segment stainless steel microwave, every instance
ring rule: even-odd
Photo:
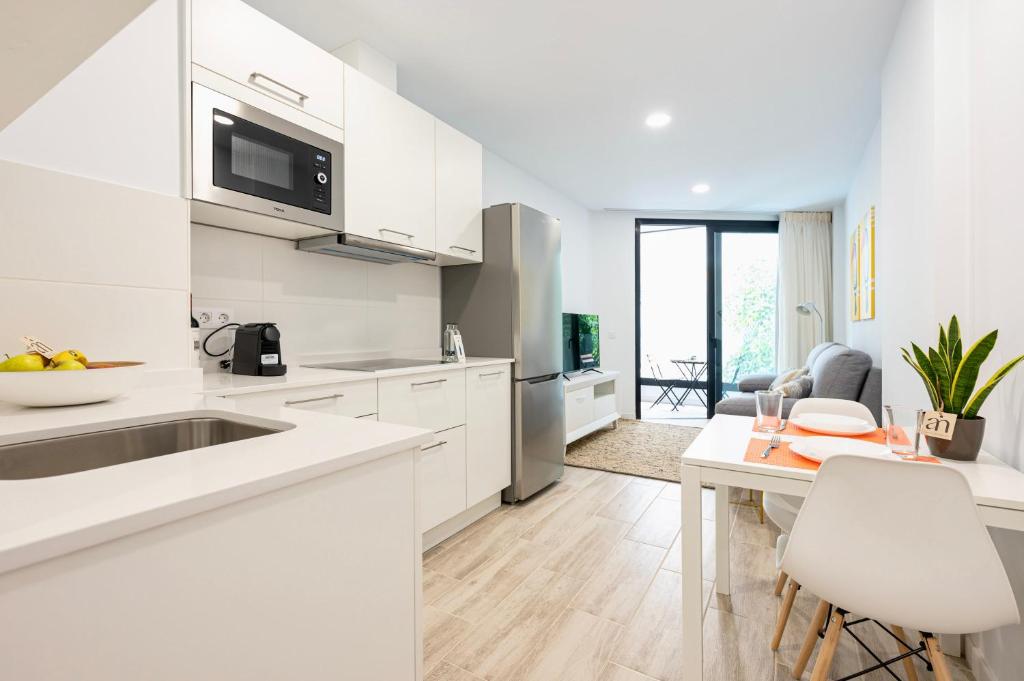
[[[192,91],[192,194],[194,200],[337,231],[343,231],[343,144],[193,82]]]

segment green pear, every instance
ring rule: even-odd
[[[57,364],[53,369],[55,371],[82,370],[86,370],[86,366],[78,361],[74,360],[67,360]]]
[[[0,371],[11,372],[43,371],[46,365],[46,360],[41,355],[33,353],[26,353],[13,356],[0,364]]]

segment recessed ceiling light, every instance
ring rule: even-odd
[[[645,120],[646,126],[653,128],[660,128],[668,125],[671,121],[671,117],[669,114],[662,112],[655,112],[648,115]]]
[[[710,191],[710,186],[706,183],[699,183],[691,186],[691,192],[698,194],[702,194],[706,193]]]

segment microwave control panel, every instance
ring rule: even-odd
[[[311,209],[322,213],[331,214],[331,180],[330,176],[331,162],[331,153],[317,149],[312,149],[312,160],[313,188]]]

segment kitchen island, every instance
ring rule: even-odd
[[[247,404],[196,394],[194,387],[138,391],[127,397],[98,405],[50,409],[0,408],[0,446],[183,418],[221,418],[281,431],[259,437],[53,477],[0,480],[0,652],[4,678],[42,680],[135,679],[209,681],[252,679],[417,679],[421,662],[420,597],[421,534],[417,517],[417,468],[420,446],[431,441],[431,432],[408,426],[364,421],[263,404]]]

